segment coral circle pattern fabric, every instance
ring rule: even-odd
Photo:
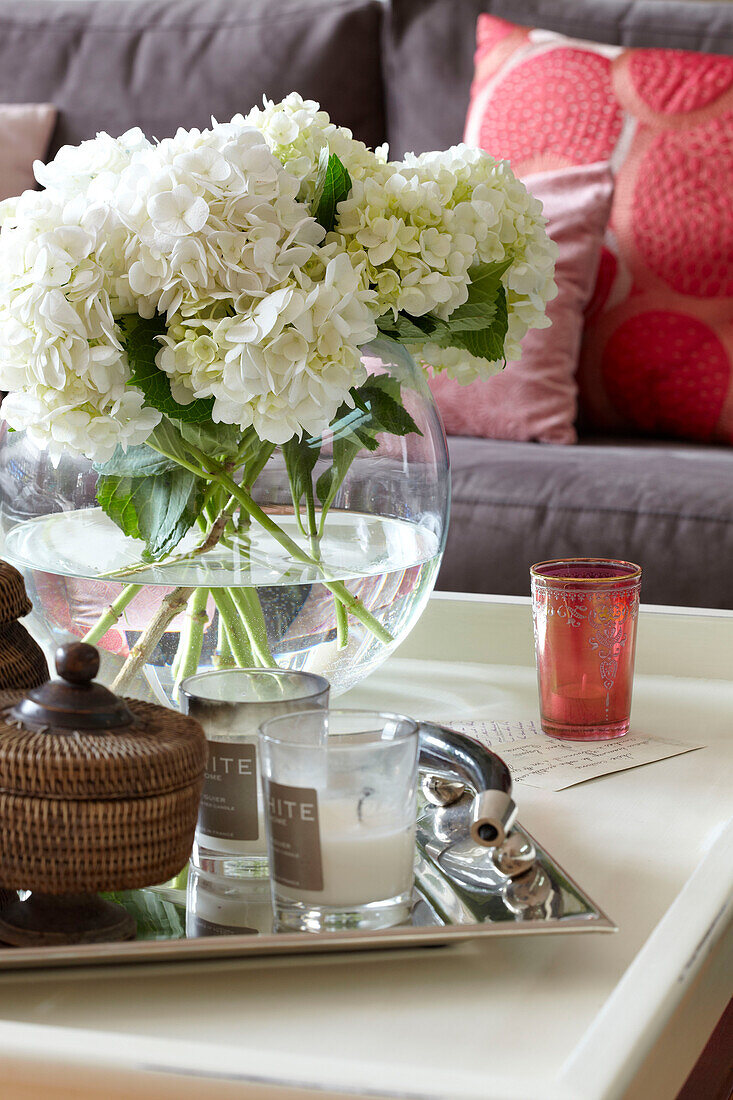
[[[475,78],[466,126],[466,141],[508,159],[519,176],[606,161],[615,178],[614,196],[592,300],[587,308],[579,371],[581,421],[587,430],[680,437],[691,440],[733,442],[733,144],[733,58],[676,50],[623,48],[573,40],[550,32],[519,27],[490,15],[479,16]]]

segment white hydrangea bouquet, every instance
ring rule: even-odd
[[[153,144],[139,130],[63,148],[51,163],[34,167],[43,188],[2,204],[0,243],[0,390],[9,391],[1,410],[8,423],[57,460],[64,452],[91,458],[98,472],[97,503],[124,534],[145,541],[141,564],[173,560],[179,543],[193,528],[201,539],[189,554],[206,553],[238,523],[261,524],[295,561],[316,563],[323,519],[355,455],[384,432],[403,436],[417,429],[401,401],[399,382],[367,373],[360,350],[376,338],[405,344],[422,363],[466,382],[491,375],[520,354],[520,341],[529,328],[548,325],[544,307],[553,294],[554,245],[547,237],[540,205],[502,162],[466,145],[390,163],[385,149],[372,152],[313,103],[294,94],[207,130],[181,130],[172,138]],[[283,449],[303,541],[295,541],[254,500],[252,488],[277,446]],[[218,589],[217,606],[239,659],[270,663],[257,608]],[[185,602],[204,603],[208,594],[180,587],[167,596],[130,655],[116,687],[127,684]],[[313,485],[313,441],[337,418],[358,407],[370,417]],[[351,614],[385,642],[391,637],[342,582],[323,580],[336,602],[342,639]],[[98,641],[138,590],[131,582],[87,637]],[[195,669],[201,648],[185,631],[176,663],[179,677]]]

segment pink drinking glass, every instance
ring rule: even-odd
[[[531,567],[533,613],[542,729],[548,736],[579,741],[605,740],[624,736],[629,728],[641,571],[639,566],[625,561],[590,558],[547,560]]]

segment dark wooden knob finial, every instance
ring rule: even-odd
[[[81,642],[72,642],[58,648],[55,655],[55,665],[58,675],[66,681],[78,685],[89,684],[98,674],[100,662],[98,651],[91,645]]]
[[[79,641],[61,646],[55,655],[56,667],[60,679],[49,681],[32,690],[9,711],[11,718],[27,729],[50,730],[98,731],[128,728],[135,724],[136,720],[126,703],[94,679],[99,670],[99,654],[93,646]]]

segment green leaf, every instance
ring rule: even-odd
[[[513,262],[513,258],[508,258],[502,261],[478,264],[471,269],[469,273],[470,277],[468,302],[484,302],[488,304],[493,302],[500,287],[503,276]],[[459,318],[465,306],[460,306],[450,315],[449,324],[453,325],[455,320]]]
[[[97,500],[104,511],[125,534],[146,541],[144,556],[147,560],[158,560],[175,548],[200,514],[206,489],[205,481],[142,444],[123,453],[119,447],[108,462],[98,467]]]
[[[499,287],[495,304],[495,314],[490,326],[478,331],[459,331],[453,334],[452,346],[464,348],[472,355],[485,359],[491,362],[505,359],[504,345],[508,327],[508,315],[505,291],[503,287]]]
[[[420,344],[428,340],[435,341],[436,337],[444,331],[448,331],[449,325],[440,319],[429,314],[419,317],[413,317],[404,312],[399,312],[396,318],[386,315],[378,319],[377,324],[379,331],[385,336],[406,344]]]
[[[112,456],[105,464],[96,464],[95,469],[100,475],[114,477],[150,477],[170,470],[175,465],[169,459],[155,451],[145,444],[129,447],[125,452],[119,445]]]
[[[347,170],[336,154],[330,154],[328,147],[324,146],[321,150],[315,192],[311,207],[311,212],[316,221],[329,233],[334,227],[338,203],[347,198],[351,190],[352,182]]]
[[[211,422],[214,398],[196,399],[186,405],[179,404],[172,395],[168,376],[156,366],[155,359],[161,345],[157,338],[166,332],[166,319],[158,315],[148,319],[132,314],[117,319],[131,371],[130,383],[140,389],[145,396],[146,404],[158,410],[171,419],[193,424]]]
[[[399,381],[388,374],[370,376],[362,386],[351,390],[351,395],[357,407],[353,409],[343,404],[331,426],[333,436],[332,465],[321,474],[316,483],[316,493],[325,512],[331,506],[356,456],[363,450],[375,451],[378,447],[377,435],[381,432],[402,436],[412,433],[422,434],[413,419],[403,406]]]
[[[388,338],[407,344],[434,343],[441,347],[457,347],[493,362],[504,358],[504,344],[508,322],[506,295],[501,279],[513,260],[508,259],[500,262],[480,264],[472,269],[467,301],[452,312],[447,322],[429,313],[418,318],[401,312],[395,319],[386,315],[377,321],[381,333]]]
[[[240,428],[234,425],[219,423],[210,420],[197,423],[191,423],[184,421],[180,421],[177,426],[184,442],[191,444],[212,458],[219,456],[233,456],[238,452],[243,433]]]
[[[300,439],[293,439],[283,445],[282,449],[290,481],[294,503],[298,508],[303,497],[312,504],[313,497],[312,474],[321,452],[321,439],[308,439],[304,437]]]
[[[401,402],[401,394],[399,382],[388,374],[371,376],[358,390],[362,400],[370,407],[371,421],[370,427],[376,432],[383,432],[398,436],[403,436],[413,433],[421,434],[414,421]]]
[[[344,480],[353,461],[362,450],[373,451],[379,447],[374,428],[358,426],[339,430],[339,435],[335,430],[332,447],[332,465],[323,472],[316,482],[316,493],[324,512],[331,506]]]
[[[155,450],[161,452],[169,458],[184,465],[193,465],[198,469],[199,461],[187,446],[182,434],[183,424],[179,421],[173,421],[164,416],[148,438],[147,443]],[[194,442],[191,438],[188,442]]]
[[[321,474],[316,483],[316,492],[324,513],[331,506],[347,474],[351,464],[356,456],[363,448],[362,440],[355,434],[349,434],[333,439],[332,464]]]
[[[462,333],[488,331],[496,327],[496,334],[501,336],[502,349],[506,331],[502,309],[506,310],[505,291],[500,279],[513,261],[509,259],[499,263],[483,264],[473,269],[471,281],[468,288],[468,300],[451,313],[444,332],[436,334],[432,339],[442,347],[453,346],[467,346],[463,339]],[[502,352],[497,358],[504,357]]]

